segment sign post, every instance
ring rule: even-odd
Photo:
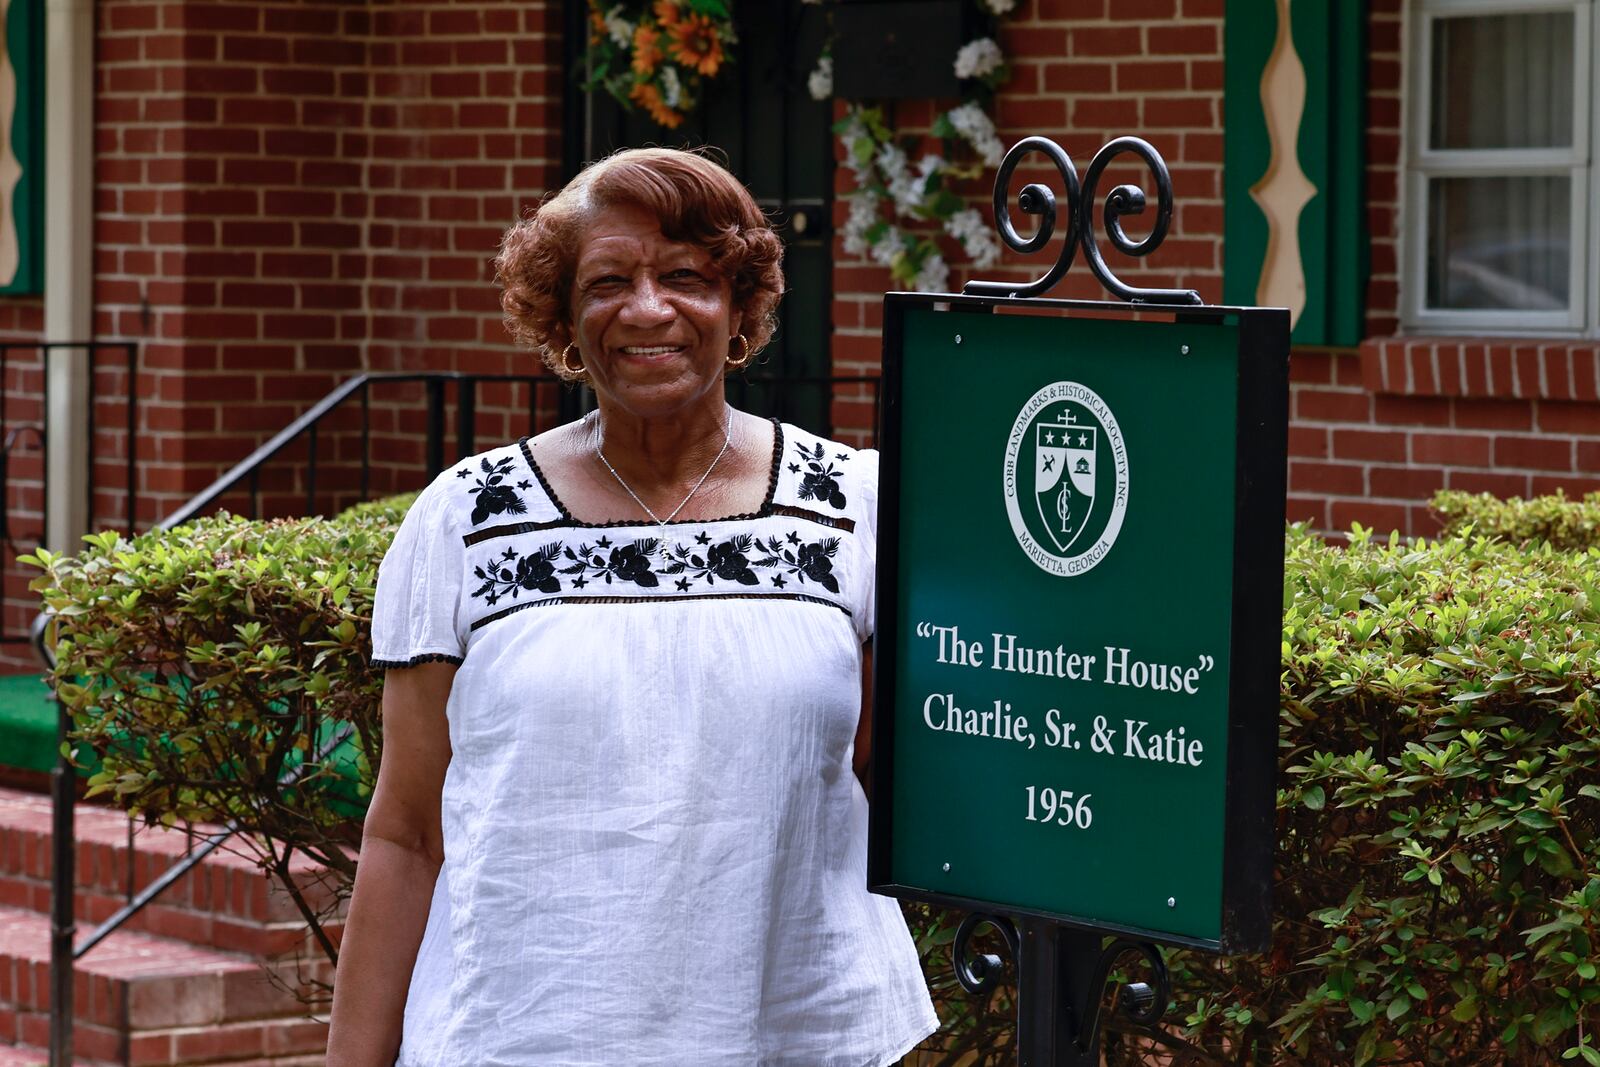
[[[1007,213],[1007,185],[1020,158],[1037,150],[1055,163],[1067,190],[1065,247],[1052,269],[1032,284],[971,282],[962,295],[887,294],[885,308],[882,448],[869,881],[876,891],[970,911],[955,940],[957,977],[975,993],[997,979],[998,958],[967,959],[970,934],[985,923],[1002,932],[1017,968],[1020,1062],[1027,1067],[1098,1064],[1100,1002],[1111,965],[1128,951],[1143,953],[1155,980],[1125,990],[1118,1004],[1136,1023],[1154,1023],[1165,1006],[1168,986],[1157,943],[1228,953],[1265,948],[1269,939],[1282,585],[1289,319],[1286,310],[1205,306],[1193,291],[1131,288],[1110,272],[1095,243],[1095,186],[1113,156],[1132,151],[1151,168],[1159,196],[1154,229],[1141,243],[1127,238],[1118,218],[1144,210],[1138,186],[1119,186],[1106,197],[1105,228],[1118,249],[1140,256],[1159,246],[1171,221],[1172,192],[1164,161],[1144,140],[1119,137],[1093,158],[1081,186],[1069,157],[1050,140],[1021,140],[1005,157],[994,189],[997,226],[1012,249],[1037,252],[1056,228],[1056,196],[1043,184],[1024,187],[1018,205],[1040,221],[1031,239],[1018,236]],[[1093,273],[1124,303],[1046,299],[1080,246]]]

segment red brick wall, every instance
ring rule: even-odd
[[[1351,522],[1421,534],[1436,529],[1425,502],[1440,488],[1487,490],[1503,496],[1600,489],[1600,345],[1486,339],[1397,338],[1401,98],[1401,0],[1370,0],[1367,188],[1372,267],[1367,290],[1367,340],[1359,350],[1298,350],[1292,356],[1289,519],[1309,519],[1324,531],[1346,530]],[[1171,166],[1178,207],[1171,235],[1145,267],[1109,254],[1113,269],[1133,284],[1190,286],[1211,302],[1221,297],[1223,0],[1032,0],[1007,19],[1001,43],[1015,70],[995,109],[1004,143],[1038,132],[1059,140],[1083,172],[1094,151],[1112,136],[1133,132],[1153,141]],[[875,370],[880,362],[881,291],[892,286],[886,271],[845,252],[836,240],[834,360],[837,374]],[[861,400],[836,404],[835,421],[857,440],[864,438],[872,408]],[[1104,295],[1080,260],[1052,296],[1100,298]],[[1044,266],[1008,252],[991,277],[1034,277]],[[899,105],[901,126],[924,131],[933,113],[926,104]],[[990,175],[972,187],[973,201],[987,212]],[[1037,170],[1028,177],[1059,187],[1053,171]],[[967,274],[954,269],[951,287],[959,289]],[[1108,180],[1139,179],[1131,169]],[[840,168],[841,190],[849,187],[849,172]]]
[[[518,0],[392,3],[361,0],[106,0],[98,6],[97,327],[102,337],[138,338],[143,345],[140,387],[149,446],[140,465],[141,519],[163,515],[351,374],[363,369],[507,371],[531,365],[501,331],[488,263],[503,228],[559,179],[559,4]],[[418,423],[379,403],[373,428],[389,439],[379,458],[421,460]],[[264,511],[304,508],[300,485],[286,463],[264,481]],[[512,432],[506,402],[526,411],[526,398],[489,395],[479,429],[486,441]],[[354,409],[342,429],[319,440],[321,456],[354,456]],[[355,466],[321,472],[318,487],[354,490]],[[348,500],[348,492],[317,504],[330,509]]]

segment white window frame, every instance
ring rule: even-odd
[[[1599,83],[1594,66],[1600,55],[1600,19],[1596,18],[1596,0],[1410,0],[1407,6],[1402,135],[1403,140],[1401,322],[1406,331],[1417,333],[1470,333],[1513,336],[1600,336],[1600,263],[1596,263],[1600,236],[1600,181],[1591,162],[1592,146],[1600,140],[1600,108],[1592,104]],[[1458,16],[1570,12],[1574,15],[1573,144],[1569,149],[1446,150],[1430,148],[1433,25],[1437,19]],[[1571,303],[1566,311],[1432,308],[1426,307],[1429,211],[1426,186],[1431,178],[1488,176],[1509,177],[1570,175],[1572,240],[1569,272]]]

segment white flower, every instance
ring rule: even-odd
[[[1013,10],[1016,4],[1016,0],[983,0],[984,6],[990,10],[995,16],[1002,16]],[[806,0],[806,2],[816,2],[816,0]]]
[[[977,267],[984,268],[991,266],[998,260],[1000,248],[993,232],[976,210],[968,208],[953,214],[945,223],[945,231],[960,242]]]
[[[869,181],[872,167],[873,142],[870,132],[857,114],[852,112],[845,127],[839,136],[845,150],[845,166],[852,171],[858,187],[863,186]]]
[[[946,161],[936,154],[925,154],[918,162],[917,170],[919,178],[925,181],[946,166]]]
[[[871,258],[882,267],[891,268],[904,251],[904,238],[897,228],[890,226],[871,247]]]
[[[849,211],[843,232],[845,253],[852,255],[859,255],[867,251],[868,246],[865,237],[866,233],[879,219],[877,197],[868,191],[863,190],[847,196],[849,203]]]
[[[903,150],[892,144],[885,144],[880,147],[876,158],[877,166],[897,212],[903,215],[912,215],[924,202],[924,179],[915,176],[909,171],[907,158]]]
[[[997,43],[991,38],[980,38],[963,45],[957,52],[954,63],[954,70],[957,77],[963,79],[983,77],[998,69],[1003,63],[1003,55]]]
[[[671,64],[662,64],[660,70],[660,80],[662,88],[662,100],[667,107],[677,109],[684,98],[681,82],[676,67]]]
[[[949,284],[949,267],[938,252],[928,252],[912,283],[915,290],[922,292],[946,292]]]
[[[623,48],[631,48],[634,35],[635,26],[623,17],[624,8],[619,6],[614,8],[604,16],[604,21],[608,35],[617,46]]]
[[[967,103],[947,113],[946,117],[961,136],[969,142],[987,165],[997,166],[1004,157],[1004,147],[996,135],[995,128],[988,116],[976,103]]]
[[[897,177],[904,175],[907,164],[907,157],[901,148],[891,143],[886,143],[879,148],[876,158],[877,165],[887,181],[893,182]]]
[[[833,60],[831,56],[825,55],[819,59],[816,69],[809,75],[807,83],[808,91],[811,97],[816,100],[825,100],[833,95]]]

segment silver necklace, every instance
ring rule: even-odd
[[[658,526],[663,527],[672,522],[700,489],[729,449],[731,442],[731,408],[725,421],[723,446],[707,468],[680,503],[664,518],[659,517],[626,482],[605,456],[603,452],[603,435],[601,431],[601,421],[597,410],[591,437],[595,453],[607,470],[632,499]]]

